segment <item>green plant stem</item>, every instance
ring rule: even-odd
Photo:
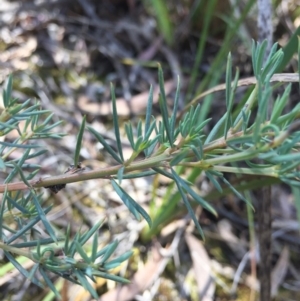
[[[207,169],[219,168],[219,170],[223,169],[225,172],[226,167],[215,167],[216,164],[224,164],[230,162],[235,162],[243,160],[247,160],[255,158],[260,153],[265,152],[281,144],[289,135],[289,131],[284,131],[270,143],[265,145],[258,150],[256,149],[247,150],[236,154],[226,155],[199,161],[200,162],[186,162],[180,164],[192,167],[197,167]],[[105,178],[113,178],[124,165],[115,165],[117,166],[108,167],[91,171],[81,172],[70,174],[65,174],[52,177],[29,181],[32,188],[46,187],[61,184],[65,184],[94,179]],[[166,149],[164,152],[143,160],[132,162],[129,166],[125,166],[124,174],[156,167],[169,168],[169,163],[181,150]],[[244,133],[242,131],[234,134],[229,134],[227,140],[222,137],[208,144],[203,147],[203,152],[208,153],[215,149],[225,148],[227,146],[227,142],[237,137],[241,137]],[[248,169],[236,169],[231,172],[240,173],[245,170],[245,174],[251,174],[264,175],[272,177],[278,177],[278,174],[272,169],[256,170],[252,169],[255,173],[251,173]],[[7,187],[8,191],[26,190],[29,187],[23,182],[0,185],[0,193],[4,192]],[[187,153],[187,157],[193,156],[193,152],[191,151]]]
[[[19,248],[8,245],[6,243],[0,242],[0,249],[1,249],[8,252],[19,255],[19,256],[23,256],[32,260],[34,260],[33,256],[32,255],[28,250],[24,250]]]
[[[276,167],[262,168],[243,168],[239,167],[221,166],[215,166],[211,169],[213,170],[221,172],[240,174],[249,175],[253,175],[266,176],[270,177],[279,178],[278,174],[276,171],[275,173]]]
[[[116,166],[90,171],[74,173],[75,174],[65,174],[57,176],[46,178],[41,178],[37,180],[28,181],[32,188],[46,187],[60,184],[64,184],[94,179],[105,178],[109,179],[113,176],[117,175],[119,169],[123,167],[123,165],[116,165]],[[127,173],[140,170],[156,167],[164,167],[166,163],[164,163],[173,159],[174,155],[169,155],[165,153],[155,157],[148,158],[144,160],[134,162],[129,166],[125,168],[124,172]],[[7,191],[12,191],[23,190],[28,189],[28,186],[22,182],[16,182],[3,185],[0,185],[0,193],[5,191],[7,186]]]

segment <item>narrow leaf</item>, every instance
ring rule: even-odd
[[[29,272],[24,268],[22,266],[9,252],[5,251],[4,252],[5,255],[8,259],[15,267],[24,277],[29,278],[30,276]],[[31,281],[33,283],[41,288],[44,288],[43,284],[36,278],[32,278]]]
[[[104,269],[109,270],[118,266],[123,262],[126,260],[128,260],[133,254],[133,252],[131,251],[129,251],[110,261],[105,263],[103,267]]]
[[[93,237],[92,250],[91,259],[92,263],[93,261],[94,263],[97,258],[98,244],[98,232],[95,232],[94,236]]]
[[[190,150],[186,149],[182,151],[177,155],[170,161],[170,165],[173,166],[177,165],[183,160],[186,158],[189,151]]]
[[[114,241],[110,244],[106,250],[105,254],[103,256],[99,262],[99,264],[102,264],[106,262],[111,256],[114,252],[118,246],[118,243],[120,243],[116,240]]]
[[[125,190],[121,187],[113,180],[111,180],[111,183],[116,192],[124,203],[128,208],[133,215],[139,220],[139,216],[137,213],[137,212],[141,214],[145,219],[151,228],[152,222],[150,217],[144,209],[129,196]]]
[[[158,71],[158,76],[159,80],[160,92],[159,103],[162,115],[163,120],[163,124],[164,124],[167,136],[169,142],[171,147],[173,147],[173,138],[172,140],[173,135],[172,135],[170,126],[169,121],[169,117],[168,113],[167,102],[165,92],[163,74],[162,69],[160,65],[159,64]]]
[[[147,104],[146,112],[146,116],[145,127],[144,136],[146,137],[150,127],[152,113],[153,99],[153,87],[151,84],[150,89]]]
[[[230,188],[235,195],[246,203],[254,210],[254,208],[250,201],[249,201],[240,193],[231,185],[229,181],[228,181],[223,177],[221,178],[224,183]]]
[[[180,182],[182,186],[188,194],[190,194],[195,201],[202,206],[202,207],[210,212],[216,216],[218,215],[215,209],[207,202],[196,193],[185,181],[181,180]]]
[[[172,115],[170,121],[170,131],[172,135],[172,141],[174,141],[175,123],[176,125],[177,113],[179,104],[180,88],[180,79],[178,75],[177,81],[177,85],[174,102],[173,110]]]
[[[226,92],[225,90],[226,97],[226,101],[227,111],[231,106],[230,102],[231,92],[232,72],[232,62],[231,55],[230,51],[227,58],[226,75]]]
[[[26,150],[23,155],[19,160],[17,164],[20,167],[22,167],[24,162],[26,161],[30,152],[30,149],[26,149]],[[9,183],[14,177],[18,171],[17,167],[15,167],[10,173],[7,178],[6,178],[4,183]]]
[[[111,94],[112,100],[112,105],[113,119],[113,123],[115,134],[117,147],[120,157],[121,161],[124,162],[123,152],[120,134],[119,127],[118,116],[116,103],[115,90],[113,84],[111,84],[110,87]]]
[[[96,138],[103,146],[104,148],[115,160],[121,164],[123,163],[123,161],[119,156],[111,147],[105,140],[96,130],[91,127],[88,126],[88,129]]]
[[[98,231],[101,226],[102,226],[103,222],[104,221],[100,221],[98,222],[94,225],[93,226],[92,228],[83,235],[80,237],[79,241],[81,245],[83,245],[93,236],[96,231]]]
[[[46,230],[52,239],[56,242],[57,242],[57,239],[55,233],[46,217],[46,215],[40,204],[40,203],[35,194],[32,190],[31,193],[33,197],[33,201],[36,209],[42,222],[43,223]]]
[[[79,162],[81,148],[83,135],[85,129],[86,115],[83,118],[79,131],[77,138],[75,152],[74,161],[74,165],[75,167],[78,166]]]
[[[21,148],[26,149],[39,148],[43,147],[41,145],[29,144],[25,144],[11,143],[4,141],[0,141],[0,145],[3,145],[8,147]]]
[[[116,282],[127,284],[131,282],[130,281],[122,277],[114,275],[100,271],[95,271],[94,270],[93,275],[96,276],[106,279],[112,280]]]
[[[30,188],[31,188],[31,186],[29,182],[27,180],[21,168],[13,161],[12,162],[12,163],[17,171],[18,171],[20,175],[22,180],[24,183],[25,184]]]
[[[121,184],[122,180],[124,176],[124,174],[125,166],[123,166],[118,170],[117,175],[117,176],[119,184]]]
[[[57,297],[55,298],[61,299],[61,297],[59,293],[56,288],[52,282],[44,269],[40,266],[39,268],[39,272],[40,272],[44,280],[47,285],[55,295]]]
[[[223,192],[222,188],[218,182],[214,177],[209,171],[206,171],[205,173],[206,175],[209,179],[215,188],[221,193]]]
[[[97,301],[99,297],[97,293],[93,287],[88,281],[81,270],[76,269],[74,272],[77,277],[79,282]]]
[[[7,190],[8,186],[6,185],[4,193],[2,199],[0,210],[0,222],[1,220],[0,225],[0,241],[4,240],[3,239],[3,217],[5,209],[6,200],[8,195],[8,191]]]
[[[205,141],[204,145],[205,145],[212,141],[216,136],[226,120],[227,116],[227,113],[225,113],[222,118],[218,121],[210,132]]]
[[[298,50],[298,67],[299,81],[299,91],[300,89],[300,37],[299,35],[297,36],[298,40],[298,48],[297,46]]]
[[[87,263],[91,263],[91,259],[90,258],[83,249],[79,242],[77,240],[76,244],[75,242],[76,250],[83,260]]]
[[[196,217],[192,208],[188,200],[186,195],[183,190],[181,186],[181,179],[173,169],[172,170],[171,168],[174,179],[175,182],[179,192],[186,207],[190,216],[193,220],[196,227],[203,240],[204,240],[204,234],[202,229],[198,221],[197,217]]]
[[[10,74],[6,83],[6,86],[3,92],[3,104],[5,108],[8,108],[10,105],[11,96],[13,80],[12,75]]]

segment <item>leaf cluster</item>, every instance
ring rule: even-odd
[[[44,206],[43,194],[39,194],[32,185],[32,180],[38,173],[41,166],[27,162],[31,159],[40,157],[48,151],[43,148],[45,138],[60,138],[64,135],[53,131],[62,122],[52,122],[53,115],[47,110],[42,110],[38,102],[33,103],[30,99],[20,104],[19,100],[12,97],[12,77],[10,76],[3,91],[3,106],[0,116],[0,134],[3,138],[0,142],[0,167],[7,176],[4,181],[5,187],[0,207],[0,247],[11,264],[35,284],[42,288],[46,285],[59,297],[59,293],[49,275],[50,272],[75,283],[83,285],[96,299],[98,294],[87,279],[94,281],[96,276],[126,283],[126,279],[109,273],[108,271],[118,266],[132,254],[127,252],[117,258],[109,259],[119,244],[116,240],[100,250],[98,246],[98,233],[101,223],[97,223],[88,231],[84,233],[78,233],[72,240],[70,236],[70,228],[69,226],[64,237],[58,235],[46,216],[51,210],[53,206]],[[17,176],[28,186],[27,192],[19,191],[13,192],[6,189]],[[85,117],[78,136],[74,159],[76,166],[80,165],[78,161],[85,124]],[[33,261],[34,265],[28,272],[14,256],[23,256]],[[36,227],[38,223],[42,223],[49,237],[43,237]],[[12,155],[17,149],[22,149],[22,155],[14,160]],[[91,252],[86,252],[85,244],[92,238]],[[6,141],[12,131],[16,133],[17,138],[12,141]],[[38,141],[43,143],[37,144],[32,141]]]
[[[119,121],[114,89],[111,85],[113,121],[117,149],[112,148],[101,134],[91,126],[87,126],[88,130],[110,155],[116,161],[116,165],[102,170],[82,172],[76,176],[76,181],[103,177],[109,180],[114,190],[136,219],[143,217],[154,230],[165,220],[167,210],[161,213],[153,223],[148,213],[128,193],[122,186],[122,180],[153,175],[162,175],[171,179],[173,184],[169,188],[173,197],[164,207],[174,208],[181,199],[200,234],[204,239],[204,234],[194,210],[195,204],[216,215],[215,209],[196,189],[189,177],[184,176],[189,169],[194,176],[204,173],[218,192],[228,189],[241,199],[251,205],[238,189],[224,176],[228,173],[254,175],[277,179],[299,188],[300,175],[298,170],[300,130],[298,118],[300,114],[300,106],[296,106],[289,113],[285,111],[291,87],[289,84],[282,95],[278,95],[272,108],[271,101],[274,88],[271,84],[271,79],[283,58],[283,52],[274,45],[269,56],[265,59],[266,42],[259,44],[253,43],[253,68],[257,83],[236,110],[235,102],[239,76],[238,70],[233,78],[231,55],[228,56],[226,72],[226,111],[222,118],[207,132],[210,119],[202,120],[200,104],[187,107],[185,115],[181,118],[178,111],[180,92],[179,78],[171,112],[169,108],[164,88],[163,70],[158,65],[158,76],[160,92],[159,101],[162,120],[158,120],[152,115],[153,97],[153,87],[150,88],[145,120],[140,120],[136,127],[129,121],[125,126],[125,134],[132,148],[131,154],[128,158],[124,157]],[[38,167],[31,173],[24,173],[24,169],[30,167],[26,162],[29,158],[40,156],[45,150],[36,150],[39,146],[30,142],[32,139],[57,138],[61,135],[50,132],[58,123],[51,124],[51,114],[39,121],[41,116],[50,112],[39,110],[39,104],[30,105],[30,101],[20,104],[15,100],[11,100],[11,92],[12,82],[10,77],[3,95],[4,108],[0,117],[3,136],[13,130],[18,132],[19,136],[14,142],[0,142],[1,146],[2,166],[11,170],[5,181],[8,188],[14,176],[19,175],[28,188],[28,192],[24,194],[19,191],[15,196],[6,188],[0,208],[0,219],[4,221],[12,214],[17,224],[17,229],[7,226],[4,222],[0,224],[1,245],[10,261],[26,276],[39,286],[43,283],[36,276],[38,271],[48,286],[58,295],[57,291],[46,272],[50,271],[75,283],[81,284],[96,298],[96,292],[88,280],[101,277],[125,283],[125,279],[109,274],[109,270],[119,265],[130,256],[130,252],[108,261],[117,246],[117,241],[98,251],[98,235],[100,222],[84,234],[78,234],[71,240],[69,227],[64,238],[57,236],[46,216],[52,207],[43,207],[42,195],[37,194],[30,181],[37,173]],[[84,117],[78,134],[74,158],[74,167],[80,166],[79,157],[87,119]],[[11,254],[21,254],[28,257],[35,262],[34,268],[29,272],[22,268]],[[30,240],[30,234],[40,220],[50,237]],[[9,156],[16,148],[25,148],[23,156],[17,160],[9,160]],[[92,239],[92,250],[90,254],[85,251],[85,244]],[[67,173],[58,184],[62,185],[69,182]],[[56,256],[59,242],[63,240],[63,245],[59,247],[63,255]],[[20,129],[19,121],[25,121],[25,127]],[[34,248],[24,252],[23,248]]]

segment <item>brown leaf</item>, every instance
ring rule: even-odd
[[[272,272],[271,279],[271,296],[274,297],[278,294],[277,293],[278,289],[284,279],[285,275],[286,275],[289,263],[289,247],[285,246],[282,251],[278,260]]]
[[[169,259],[170,258],[165,258],[161,256],[158,250],[158,247],[152,247],[152,255],[146,264],[143,269],[139,269],[134,276],[129,285],[124,285],[108,292],[106,294],[102,295],[99,301],[129,301],[133,299],[135,295],[144,291],[157,279],[164,269]]]
[[[186,232],[185,239],[187,244],[189,248],[193,263],[193,266],[197,284],[198,284],[198,291],[199,297],[201,301],[212,301],[214,296],[215,288],[215,283],[213,278],[211,275],[211,270],[210,259],[201,241],[190,234]]]

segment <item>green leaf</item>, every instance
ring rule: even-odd
[[[147,132],[145,129],[144,140],[147,141],[149,140],[152,133],[155,128],[156,124],[154,117],[152,115],[153,119],[150,125],[147,129]]]
[[[278,155],[273,157],[269,159],[273,163],[282,163],[286,162],[293,161],[297,160],[298,162],[300,159],[300,153],[290,153],[292,154]]]
[[[90,258],[83,249],[80,243],[77,241],[76,243],[75,241],[76,250],[81,257],[84,261],[84,262],[89,263],[91,263],[92,262]]]
[[[28,117],[32,117],[36,115],[41,115],[46,113],[50,113],[52,111],[47,110],[31,111],[33,110],[31,107],[31,110],[27,109],[25,113],[25,111],[14,116],[12,116],[12,118],[17,120],[21,120]],[[14,111],[13,113],[15,113]]]
[[[39,115],[36,115],[34,116],[26,121],[26,122],[30,121],[31,123],[31,129],[34,133],[35,128],[36,129],[39,119]],[[26,132],[27,128],[25,125],[25,130],[22,132]]]
[[[268,82],[269,82],[271,78],[274,74],[277,67],[278,67],[282,60],[284,55],[282,50],[280,49],[277,53],[273,55],[273,56],[269,61],[267,65],[262,72],[262,73],[261,77],[263,81]],[[275,46],[274,44],[273,48]]]
[[[27,242],[11,244],[9,245],[11,246],[19,248],[26,248],[37,247],[39,245],[47,245],[51,244],[55,242],[52,238],[47,238],[43,239],[33,240]],[[58,236],[57,241],[65,241],[65,238],[63,237],[59,237]]]
[[[215,209],[207,202],[196,193],[186,182],[181,179],[180,180],[181,185],[188,194],[190,194],[193,199],[200,205],[205,209],[207,210],[216,216],[218,215]]]
[[[94,270],[93,275],[96,276],[107,279],[112,280],[117,282],[126,284],[130,283],[130,281],[122,277],[114,275],[100,271],[95,271]]]
[[[73,258],[76,252],[76,247],[75,243],[80,240],[80,236],[81,236],[80,232],[76,232],[76,233],[69,247],[69,248],[64,250],[66,255],[71,257]]]
[[[46,230],[52,239],[56,242],[57,242],[57,239],[55,233],[46,217],[45,211],[42,208],[39,201],[36,196],[34,192],[32,190],[31,193],[33,197],[33,201],[36,209],[39,215],[39,217],[43,224]]]
[[[151,85],[150,87],[148,99],[147,103],[146,114],[145,127],[144,136],[146,137],[150,127],[151,119],[152,115],[153,97],[153,86]]]
[[[134,147],[134,151],[139,152],[140,152],[140,147],[143,141],[143,137],[141,136],[139,136],[136,141]]]
[[[10,74],[6,82],[6,86],[4,90],[3,91],[3,102],[4,108],[8,108],[10,105],[11,96],[12,90],[13,78],[11,74]]]
[[[33,278],[34,280],[34,276],[39,266],[39,264],[34,264],[34,265],[31,270],[30,270],[28,279],[31,281]]]
[[[7,190],[8,186],[6,186],[5,189],[2,199],[2,201],[0,207],[0,222],[1,220],[0,225],[0,241],[4,240],[3,239],[3,217],[6,206],[5,207],[7,196],[8,196],[8,192]]]
[[[190,150],[186,149],[182,151],[177,155],[170,161],[170,165],[173,166],[178,165],[178,163],[179,163],[186,158],[189,151]]]
[[[70,233],[71,227],[70,229],[70,224],[68,224],[68,226],[66,230],[65,238],[64,249],[65,254],[68,254],[69,250]]]
[[[199,77],[200,70],[199,67],[202,63],[203,55],[205,55],[205,48],[208,42],[210,34],[211,27],[211,23],[216,12],[216,8],[217,0],[212,0],[208,1],[202,1],[194,2],[193,7],[195,3],[198,7],[199,5],[199,9],[191,9],[190,11],[193,16],[193,19],[197,22],[196,20],[201,9],[206,12],[204,14],[203,24],[201,30],[201,35],[199,36],[198,43],[196,51],[196,56],[193,63],[191,75],[189,79],[188,93],[186,94],[189,96],[193,94],[195,90],[196,85],[196,81]],[[206,78],[206,83],[211,79],[209,74]],[[217,64],[218,59],[214,60],[214,64]],[[215,69],[210,73],[214,74]],[[205,7],[201,7],[201,5],[205,5]],[[223,57],[221,58],[219,59],[223,61]],[[201,88],[205,86],[204,83]],[[201,89],[198,89],[198,93]],[[227,48],[225,51],[228,52]],[[219,55],[220,55],[221,51],[220,50]],[[189,99],[189,97],[186,98]]]
[[[212,173],[208,171],[205,172],[206,175],[217,190],[221,193],[223,192],[222,188],[218,182],[214,177]]]
[[[222,181],[226,184],[235,195],[246,203],[254,210],[254,208],[250,201],[249,201],[240,193],[231,185],[229,181],[228,181],[223,177],[221,177]]]
[[[125,123],[125,131],[128,139],[132,148],[133,150],[135,146],[134,140],[134,137],[133,132],[132,125],[129,121],[129,123]]]
[[[5,141],[0,141],[0,145],[3,145],[9,147],[19,148],[26,149],[39,148],[43,147],[41,145],[27,144],[10,143]]]
[[[231,112],[231,105],[230,101],[231,97],[231,91],[232,73],[232,64],[231,53],[229,52],[227,59],[226,76],[226,88],[225,92],[226,98],[226,102],[227,112],[229,108],[230,110]]]
[[[142,137],[143,135],[142,125],[142,121],[143,120],[139,119],[136,129],[137,135],[137,137]]]
[[[284,57],[282,61],[276,70],[276,73],[281,73],[286,66],[290,63],[293,56],[297,51],[298,44],[298,40],[297,36],[299,36],[300,34],[300,26],[298,26],[293,33],[292,36],[286,45],[283,49],[284,55]]]
[[[76,269],[74,272],[77,277],[79,282],[97,301],[99,297],[97,293],[90,283],[88,281],[81,270]]]
[[[149,170],[151,171],[147,171],[134,173],[123,175],[123,179],[128,179],[141,178],[151,176],[157,174],[155,173],[157,172]]]
[[[30,188],[31,188],[31,186],[29,182],[27,180],[21,168],[13,161],[12,162],[12,163],[17,171],[18,171],[20,175],[22,180],[24,183],[25,184]]]
[[[114,241],[110,244],[109,245],[107,249],[106,250],[106,251],[102,257],[99,262],[100,265],[104,264],[112,255],[118,246],[119,242],[116,240]]]
[[[120,264],[126,260],[127,260],[131,257],[133,253],[132,251],[129,251],[114,259],[108,262],[105,262],[104,266],[103,264],[103,267],[105,270],[109,270],[114,268],[120,266]]]
[[[257,80],[261,80],[261,76],[265,54],[266,49],[267,45],[267,41],[265,39],[261,44],[257,43],[257,46],[255,50],[255,60],[253,55],[253,63],[255,78],[256,76]]]
[[[223,125],[226,121],[227,115],[227,113],[225,113],[222,118],[218,121],[210,132],[205,141],[204,145],[206,145],[212,141],[216,136],[219,132],[219,131]]]
[[[135,217],[138,221],[140,218],[138,214],[138,213],[142,215],[145,219],[151,228],[152,222],[150,217],[145,210],[128,195],[126,191],[119,186],[114,180],[111,180],[111,183],[116,192],[127,207],[129,210]]]
[[[172,141],[174,141],[174,136],[176,121],[177,117],[177,113],[179,104],[180,88],[180,79],[178,75],[177,80],[177,85],[174,102],[172,115],[170,121],[170,131],[172,135]]]
[[[79,242],[82,246],[83,245],[93,236],[95,232],[99,230],[103,223],[103,221],[98,221],[100,222],[95,223],[92,228],[80,237]]]
[[[256,144],[258,143],[261,137],[260,136],[260,131],[262,123],[266,122],[268,104],[271,96],[272,90],[270,86],[270,83],[265,83],[265,87],[263,87],[261,82],[258,82],[258,110],[255,121],[253,133],[253,143]]]
[[[120,134],[119,128],[118,115],[116,103],[115,90],[113,84],[111,84],[110,87],[111,94],[112,100],[112,105],[113,119],[113,123],[115,134],[116,141],[117,147],[120,157],[121,161],[124,162],[123,152]]]
[[[101,250],[97,252],[96,257],[97,258],[101,256],[106,253],[109,248],[110,248],[111,244],[107,245],[101,249]],[[114,243],[113,241],[112,243]]]
[[[106,151],[118,162],[121,164],[123,164],[123,161],[119,156],[111,147],[105,140],[96,130],[89,126],[88,125],[88,129],[96,138],[103,146]]]
[[[9,252],[5,251],[4,252],[5,255],[8,259],[23,276],[29,279],[30,275],[26,269],[22,267],[22,266]],[[30,279],[32,283],[33,283],[43,289],[44,289],[44,287],[42,283],[36,278],[32,277],[34,278]]]
[[[160,30],[169,46],[173,43],[174,36],[173,31],[173,27],[171,23],[171,18],[168,12],[167,4],[168,3],[160,0],[153,0],[149,3],[151,3],[155,10],[155,14],[157,18],[158,24]]]
[[[121,184],[122,180],[124,176],[124,174],[125,166],[123,166],[118,170],[117,175],[117,176],[119,184]]]
[[[7,198],[8,206],[11,208],[9,209],[15,208],[19,210],[22,214],[27,215],[25,214],[29,215],[30,213],[27,209],[16,201],[18,199],[16,198],[12,198],[8,195],[7,194]]]
[[[158,77],[159,81],[160,91],[159,103],[162,115],[163,120],[163,124],[164,124],[167,136],[169,142],[171,147],[173,147],[173,133],[171,132],[171,128],[170,128],[168,111],[164,85],[163,72],[161,67],[159,63],[158,70]]]
[[[270,120],[270,123],[274,123],[276,124],[284,109],[288,100],[288,96],[290,95],[291,88],[291,84],[289,84],[284,90],[284,92],[281,97],[278,98],[275,103],[273,108]]]
[[[298,48],[297,46],[298,50],[298,71],[299,77],[300,75],[300,36],[297,36],[298,40]],[[300,89],[300,77],[299,78],[299,91]]]
[[[18,164],[17,162],[18,167],[22,167],[24,162],[26,161],[30,152],[30,149],[26,149],[26,150],[21,158],[20,160],[19,158]],[[4,183],[9,183],[14,177],[18,171],[18,169],[19,168],[15,167],[14,168],[10,173],[7,178],[6,178]]]
[[[196,216],[195,215],[193,210],[187,198],[187,197],[182,188],[182,184],[183,182],[181,179],[173,169],[171,167],[172,174],[177,187],[179,192],[186,207],[190,216],[194,222],[195,225],[197,229],[203,240],[204,240],[204,234]]]
[[[46,272],[43,268],[44,267],[39,266],[39,271],[41,274],[44,280],[47,285],[55,295],[57,299],[61,299],[61,297],[59,293],[54,285],[50,279]]]
[[[97,260],[98,243],[98,232],[95,232],[94,236],[93,237],[92,250],[91,257],[91,261],[94,262],[95,262],[96,258]]]
[[[191,150],[192,150],[196,157],[198,161],[201,161],[203,157],[203,153],[202,146],[199,151],[199,148],[193,145],[190,145]]]
[[[77,138],[75,151],[74,162],[74,166],[77,167],[79,163],[80,154],[82,142],[83,135],[85,128],[86,116],[84,116],[82,120],[82,121]]]
[[[229,130],[232,125],[232,112],[234,97],[238,82],[239,74],[238,69],[237,69],[233,83],[231,83],[232,80],[231,67],[232,69],[231,56],[228,57],[227,72],[229,73],[226,77],[226,107],[227,105],[226,118],[224,131],[224,135],[225,139],[227,139],[227,135]]]

